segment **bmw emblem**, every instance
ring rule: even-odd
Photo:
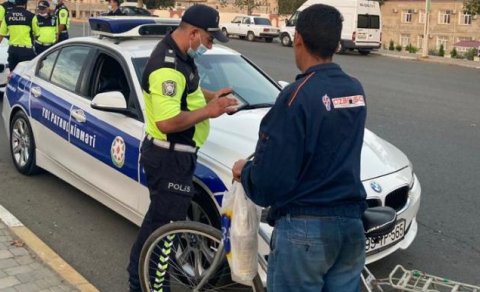
[[[382,187],[376,182],[374,181],[370,183],[371,188],[376,192],[378,193],[382,192]]]

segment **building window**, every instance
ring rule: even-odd
[[[457,40],[457,42],[464,41],[471,41],[474,39],[471,37],[458,37]]]
[[[444,10],[439,12],[439,19],[438,23],[441,24],[448,24],[450,23],[451,15],[451,11],[449,10]]]
[[[463,14],[459,14],[459,24],[464,25],[471,25],[472,21],[472,16],[471,14],[467,14],[461,13]]]
[[[403,47],[405,47],[410,44],[410,35],[408,34],[401,34],[400,37],[400,45]]]
[[[448,37],[449,36],[438,36],[437,39],[436,45],[436,49],[439,50],[441,45],[443,45],[444,50],[447,51]]]
[[[426,19],[426,12],[424,10],[420,10],[419,13],[419,23],[425,23]]]
[[[412,21],[412,13],[413,11],[409,9],[410,10],[403,10],[402,13],[402,22],[405,23],[411,23]]]

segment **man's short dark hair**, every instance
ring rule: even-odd
[[[309,52],[323,58],[331,58],[336,51],[338,47],[341,35],[343,18],[340,12],[334,7],[322,4],[315,4],[300,12],[296,26],[296,31],[302,36],[304,44]]]
[[[121,2],[120,4],[120,0],[112,0],[112,1],[117,3],[118,6],[120,6]]]

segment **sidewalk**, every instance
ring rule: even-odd
[[[460,59],[448,58],[436,56],[428,56],[428,58],[422,58],[420,53],[415,54],[402,51],[400,52],[380,49],[377,51],[372,51],[373,54],[403,59],[416,60],[424,62],[437,63],[467,67],[469,68],[480,69],[480,62],[476,61],[472,61]]]
[[[10,213],[0,205],[0,292],[34,292],[39,291],[43,292],[64,291],[81,291],[92,292],[98,290],[38,238]]]

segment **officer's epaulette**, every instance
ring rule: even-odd
[[[167,49],[165,53],[164,62],[164,63],[169,64],[175,64],[176,62],[176,55],[173,49]]]

